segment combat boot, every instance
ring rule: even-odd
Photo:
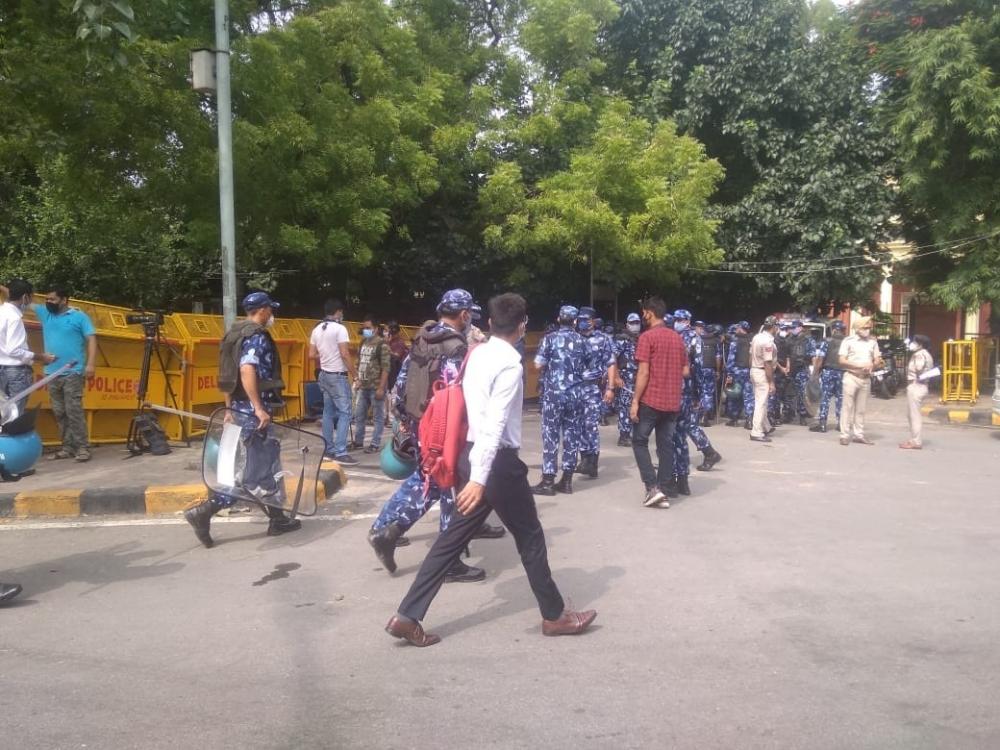
[[[264,505],[264,511],[270,520],[267,532],[267,536],[276,536],[297,530],[301,528],[301,520],[290,518],[280,509],[270,506]]]
[[[669,479],[661,489],[668,498],[676,498],[678,495],[678,487],[677,476],[675,475]]]
[[[541,482],[532,488],[532,493],[535,495],[552,496],[556,494],[555,485],[555,475],[543,474]]]
[[[631,437],[627,435],[620,435],[619,439],[617,443],[618,447],[632,447]]]
[[[690,496],[691,492],[687,475],[678,475],[675,479],[677,491],[680,495]]]
[[[808,429],[812,432],[821,433],[825,433],[827,430],[827,425],[826,421],[820,421]]]
[[[709,427],[713,425],[715,421],[714,416],[710,413],[704,413],[702,420],[702,426]]]
[[[734,427],[738,426],[738,419],[737,417],[733,417],[728,419],[725,423],[727,427]]]
[[[589,454],[582,457],[581,466],[577,471],[590,479],[596,479],[598,476],[598,464],[599,454]]]
[[[403,533],[397,522],[393,522],[379,530],[373,528],[369,531],[368,540],[374,551],[378,560],[389,573],[394,573],[397,567],[394,558],[397,540]]]
[[[572,481],[573,472],[564,471],[560,480],[554,487],[555,491],[564,494],[573,494]]]
[[[722,456],[710,445],[704,450],[704,458],[702,464],[696,468],[700,471],[710,471],[716,464],[722,460]]]
[[[184,511],[184,517],[194,529],[197,539],[207,548],[211,548],[214,543],[210,533],[210,525],[211,519],[220,509],[210,498],[199,504]]]
[[[744,422],[744,429],[748,430],[752,430],[752,417],[746,417],[745,421]]]
[[[798,419],[798,422],[800,426],[806,426],[808,423],[807,417],[804,415],[800,415]]]

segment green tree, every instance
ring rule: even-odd
[[[650,118],[674,117],[682,132],[698,138],[727,171],[714,208],[722,222],[718,238],[726,255],[728,275],[690,277],[687,289],[707,300],[723,295],[727,301],[751,305],[762,296],[806,306],[823,301],[867,299],[879,276],[876,265],[857,260],[861,254],[878,260],[877,248],[891,213],[891,145],[880,129],[877,111],[867,90],[868,74],[855,58],[844,30],[817,7],[812,16],[803,0],[705,0],[696,4],[679,0],[624,0],[620,19],[608,33],[608,47],[613,63],[610,81],[624,90]],[[835,268],[818,274],[814,268]]]
[[[975,305],[985,301],[1000,301],[1000,82],[1000,8],[997,4],[967,0],[952,3],[887,0],[865,0],[853,10],[852,19],[864,54],[876,76],[880,96],[886,101],[885,122],[898,141],[900,187],[905,203],[903,214],[906,236],[923,243],[939,243],[947,252],[930,252],[910,265],[917,283],[930,283],[936,297],[951,307]],[[961,241],[974,236],[984,239],[971,243]]]
[[[592,141],[572,153],[568,167],[538,181],[531,191],[525,184],[519,167],[513,163],[502,164],[483,187],[481,198],[485,213],[495,219],[486,230],[487,245],[499,248],[518,261],[510,280],[520,288],[544,294],[547,280],[573,265],[593,265],[594,275],[619,289],[640,279],[649,284],[670,284],[682,269],[707,267],[720,259],[713,237],[716,223],[705,216],[708,201],[723,173],[718,163],[705,157],[703,147],[691,138],[678,135],[672,123],[664,121],[654,127],[632,114],[628,105],[621,101],[609,104],[599,118]]]

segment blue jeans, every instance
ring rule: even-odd
[[[5,396],[10,397],[30,387],[35,382],[32,366],[25,365],[23,366],[0,366],[0,390]],[[23,414],[27,396],[17,401],[18,411]]]
[[[322,432],[327,445],[327,450],[338,456],[346,453],[348,434],[351,418],[351,387],[346,375],[321,372],[319,376],[319,383],[323,396]],[[336,419],[336,434],[334,437],[334,423]]]
[[[362,388],[357,391],[357,398],[354,417],[354,441],[358,444],[364,444],[369,407],[373,409],[373,434],[371,442],[372,447],[380,447],[385,423],[385,398],[379,399],[375,398],[376,388]]]

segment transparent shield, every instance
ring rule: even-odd
[[[338,472],[321,471],[325,442],[322,436],[288,425],[272,423],[263,431],[257,429],[257,420],[253,416],[222,408],[213,413],[204,439],[202,469],[204,483],[211,491],[241,500],[279,508],[293,515],[312,515],[342,485],[342,474],[332,478],[324,475]]]

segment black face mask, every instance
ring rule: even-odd
[[[49,313],[54,314],[59,314],[61,311],[61,305],[57,303],[46,302],[45,306]]]

